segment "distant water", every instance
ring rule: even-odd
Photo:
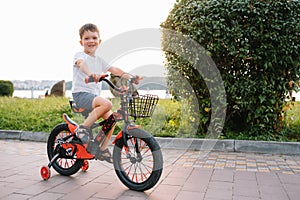
[[[34,91],[28,90],[15,90],[13,94],[14,97],[25,98],[44,98],[44,96],[46,91],[44,90],[32,90]],[[164,99],[167,97],[166,91],[164,90],[148,90],[150,91],[144,90],[139,90],[139,94],[143,95],[146,94],[154,94],[159,96],[159,98]],[[111,98],[115,97],[111,94],[110,90],[102,90],[101,92],[101,96],[105,98]],[[71,90],[67,90],[66,93],[66,97],[72,98],[72,94]]]
[[[34,91],[28,90],[15,90],[13,95],[14,97],[25,98],[43,98],[45,94],[46,91],[42,90],[32,90]],[[143,95],[146,94],[153,94],[158,95],[160,99],[170,98],[171,97],[167,95],[165,90],[148,90],[150,91],[144,90],[139,90],[139,94]],[[111,98],[115,97],[111,94],[110,90],[102,90],[101,92],[101,96],[105,98]],[[295,96],[296,101],[300,101],[300,92],[296,93],[294,91],[293,96],[294,98]],[[67,90],[66,93],[66,97],[72,98],[72,94],[70,90]]]
[[[300,101],[300,92],[295,93],[294,91],[293,96],[294,98],[295,96],[295,101]]]

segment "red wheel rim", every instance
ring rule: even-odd
[[[87,171],[89,167],[89,164],[87,160],[84,160],[84,161],[81,168],[83,172],[84,171]]]
[[[50,177],[50,170],[48,166],[43,166],[40,171],[41,177],[45,180],[49,179]]]

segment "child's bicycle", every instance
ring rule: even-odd
[[[117,135],[112,143],[114,144],[113,151],[113,163],[115,171],[120,181],[130,189],[138,191],[144,191],[150,189],[159,181],[163,168],[163,158],[160,146],[152,135],[133,124],[136,118],[150,117],[153,113],[159,98],[155,95],[134,96],[132,85],[136,79],[132,78],[127,80],[128,90],[123,92],[108,80],[104,75],[99,81],[105,81],[115,90],[120,92],[121,107],[117,112],[118,117],[115,121],[123,121],[124,125],[122,129]],[[75,174],[81,169],[85,172],[89,167],[88,160],[97,159],[101,160],[100,153],[100,146],[106,136],[100,131],[94,138],[92,134],[90,136],[91,139],[87,147],[76,137],[75,130],[79,125],[71,119],[65,113],[63,116],[65,123],[58,124],[50,133],[47,143],[47,152],[50,163],[46,166],[41,167],[40,171],[41,177],[45,180],[49,179],[51,174],[50,167],[52,166],[59,174],[67,176]],[[73,111],[81,113],[86,117],[88,114],[82,108],[78,108],[70,101],[71,106]],[[93,123],[92,129],[105,125],[105,121]],[[86,82],[94,81],[89,78]],[[93,149],[88,152],[87,149]]]

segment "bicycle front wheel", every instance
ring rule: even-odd
[[[139,191],[144,191],[149,189],[153,187],[159,180],[161,176],[163,168],[163,159],[161,150],[159,145],[155,139],[152,136],[143,138],[139,137],[132,136],[128,136],[128,150],[124,145],[123,139],[122,138],[116,141],[113,152],[113,156],[115,172],[122,183],[132,190]],[[133,130],[140,132],[134,135],[145,135],[142,130],[138,129]]]

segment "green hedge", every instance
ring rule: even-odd
[[[12,96],[14,91],[14,86],[12,82],[11,81],[1,80],[0,81],[0,96]]]

